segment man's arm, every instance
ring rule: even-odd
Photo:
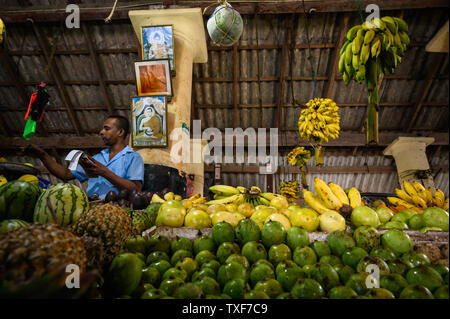
[[[106,179],[113,184],[116,188],[120,190],[124,189],[142,191],[142,185],[141,181],[128,180],[117,175],[110,170],[105,166],[89,156],[89,160],[81,159],[82,163],[83,163],[83,167],[87,174],[90,174],[104,177]]]
[[[75,178],[68,168],[65,167],[58,163],[50,157],[48,153],[41,149],[36,147],[33,145],[29,145],[26,150],[27,154],[37,157],[42,161],[44,165],[49,171],[53,175],[59,178],[64,181],[71,180]]]

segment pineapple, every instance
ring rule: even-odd
[[[79,236],[88,236],[101,239],[105,253],[104,263],[109,263],[125,246],[127,238],[133,235],[132,220],[125,210],[121,207],[111,203],[99,205],[92,208],[78,219],[72,227],[73,232]]]
[[[74,264],[78,266],[82,275],[85,271],[87,263],[87,256],[83,240],[69,231],[54,224],[33,224],[27,227],[24,227],[11,231],[0,237],[0,285],[2,288],[2,293],[32,293],[32,297],[38,297],[65,287],[66,266],[70,264]],[[23,297],[30,297],[26,295]]]

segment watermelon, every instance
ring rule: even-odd
[[[22,220],[16,219],[9,219],[1,222],[0,223],[0,235],[4,234],[8,232],[18,228],[23,227],[29,226],[29,223]]]
[[[33,222],[33,214],[36,203],[41,193],[41,189],[37,186],[29,182],[13,180],[0,187],[0,221],[7,219],[20,219],[29,222]]]
[[[88,198],[84,191],[75,185],[67,183],[59,183],[49,187],[38,199],[36,205],[34,212],[34,221],[41,223],[55,223],[63,227],[72,224],[83,214],[89,210],[89,203]]]

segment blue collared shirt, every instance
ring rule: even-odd
[[[109,155],[110,151],[109,148],[103,150],[99,153],[93,156],[94,159],[104,165],[115,174],[124,179],[143,182],[144,178],[144,165],[142,157],[128,146],[127,146],[117,154],[109,161]],[[96,178],[89,178],[87,192],[88,197],[98,193],[99,198],[104,198],[109,191],[114,190],[117,194],[119,191],[113,184],[103,177],[100,176]],[[71,171],[75,178],[82,183],[88,180],[88,178],[83,168],[79,164],[76,169]]]

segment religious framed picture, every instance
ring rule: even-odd
[[[146,61],[135,62],[135,69],[137,89],[137,96],[147,96],[151,95],[160,96],[172,96],[172,87],[170,70],[169,63],[169,59],[162,59],[158,60]]]
[[[167,58],[170,62],[170,69],[173,75],[175,75],[174,47],[173,32],[173,25],[163,25],[161,26],[145,26],[141,28],[142,57],[143,60],[148,60],[163,59]]]
[[[167,105],[165,96],[139,96],[132,98],[131,112],[132,130],[132,143],[133,147],[168,147],[167,128]]]

